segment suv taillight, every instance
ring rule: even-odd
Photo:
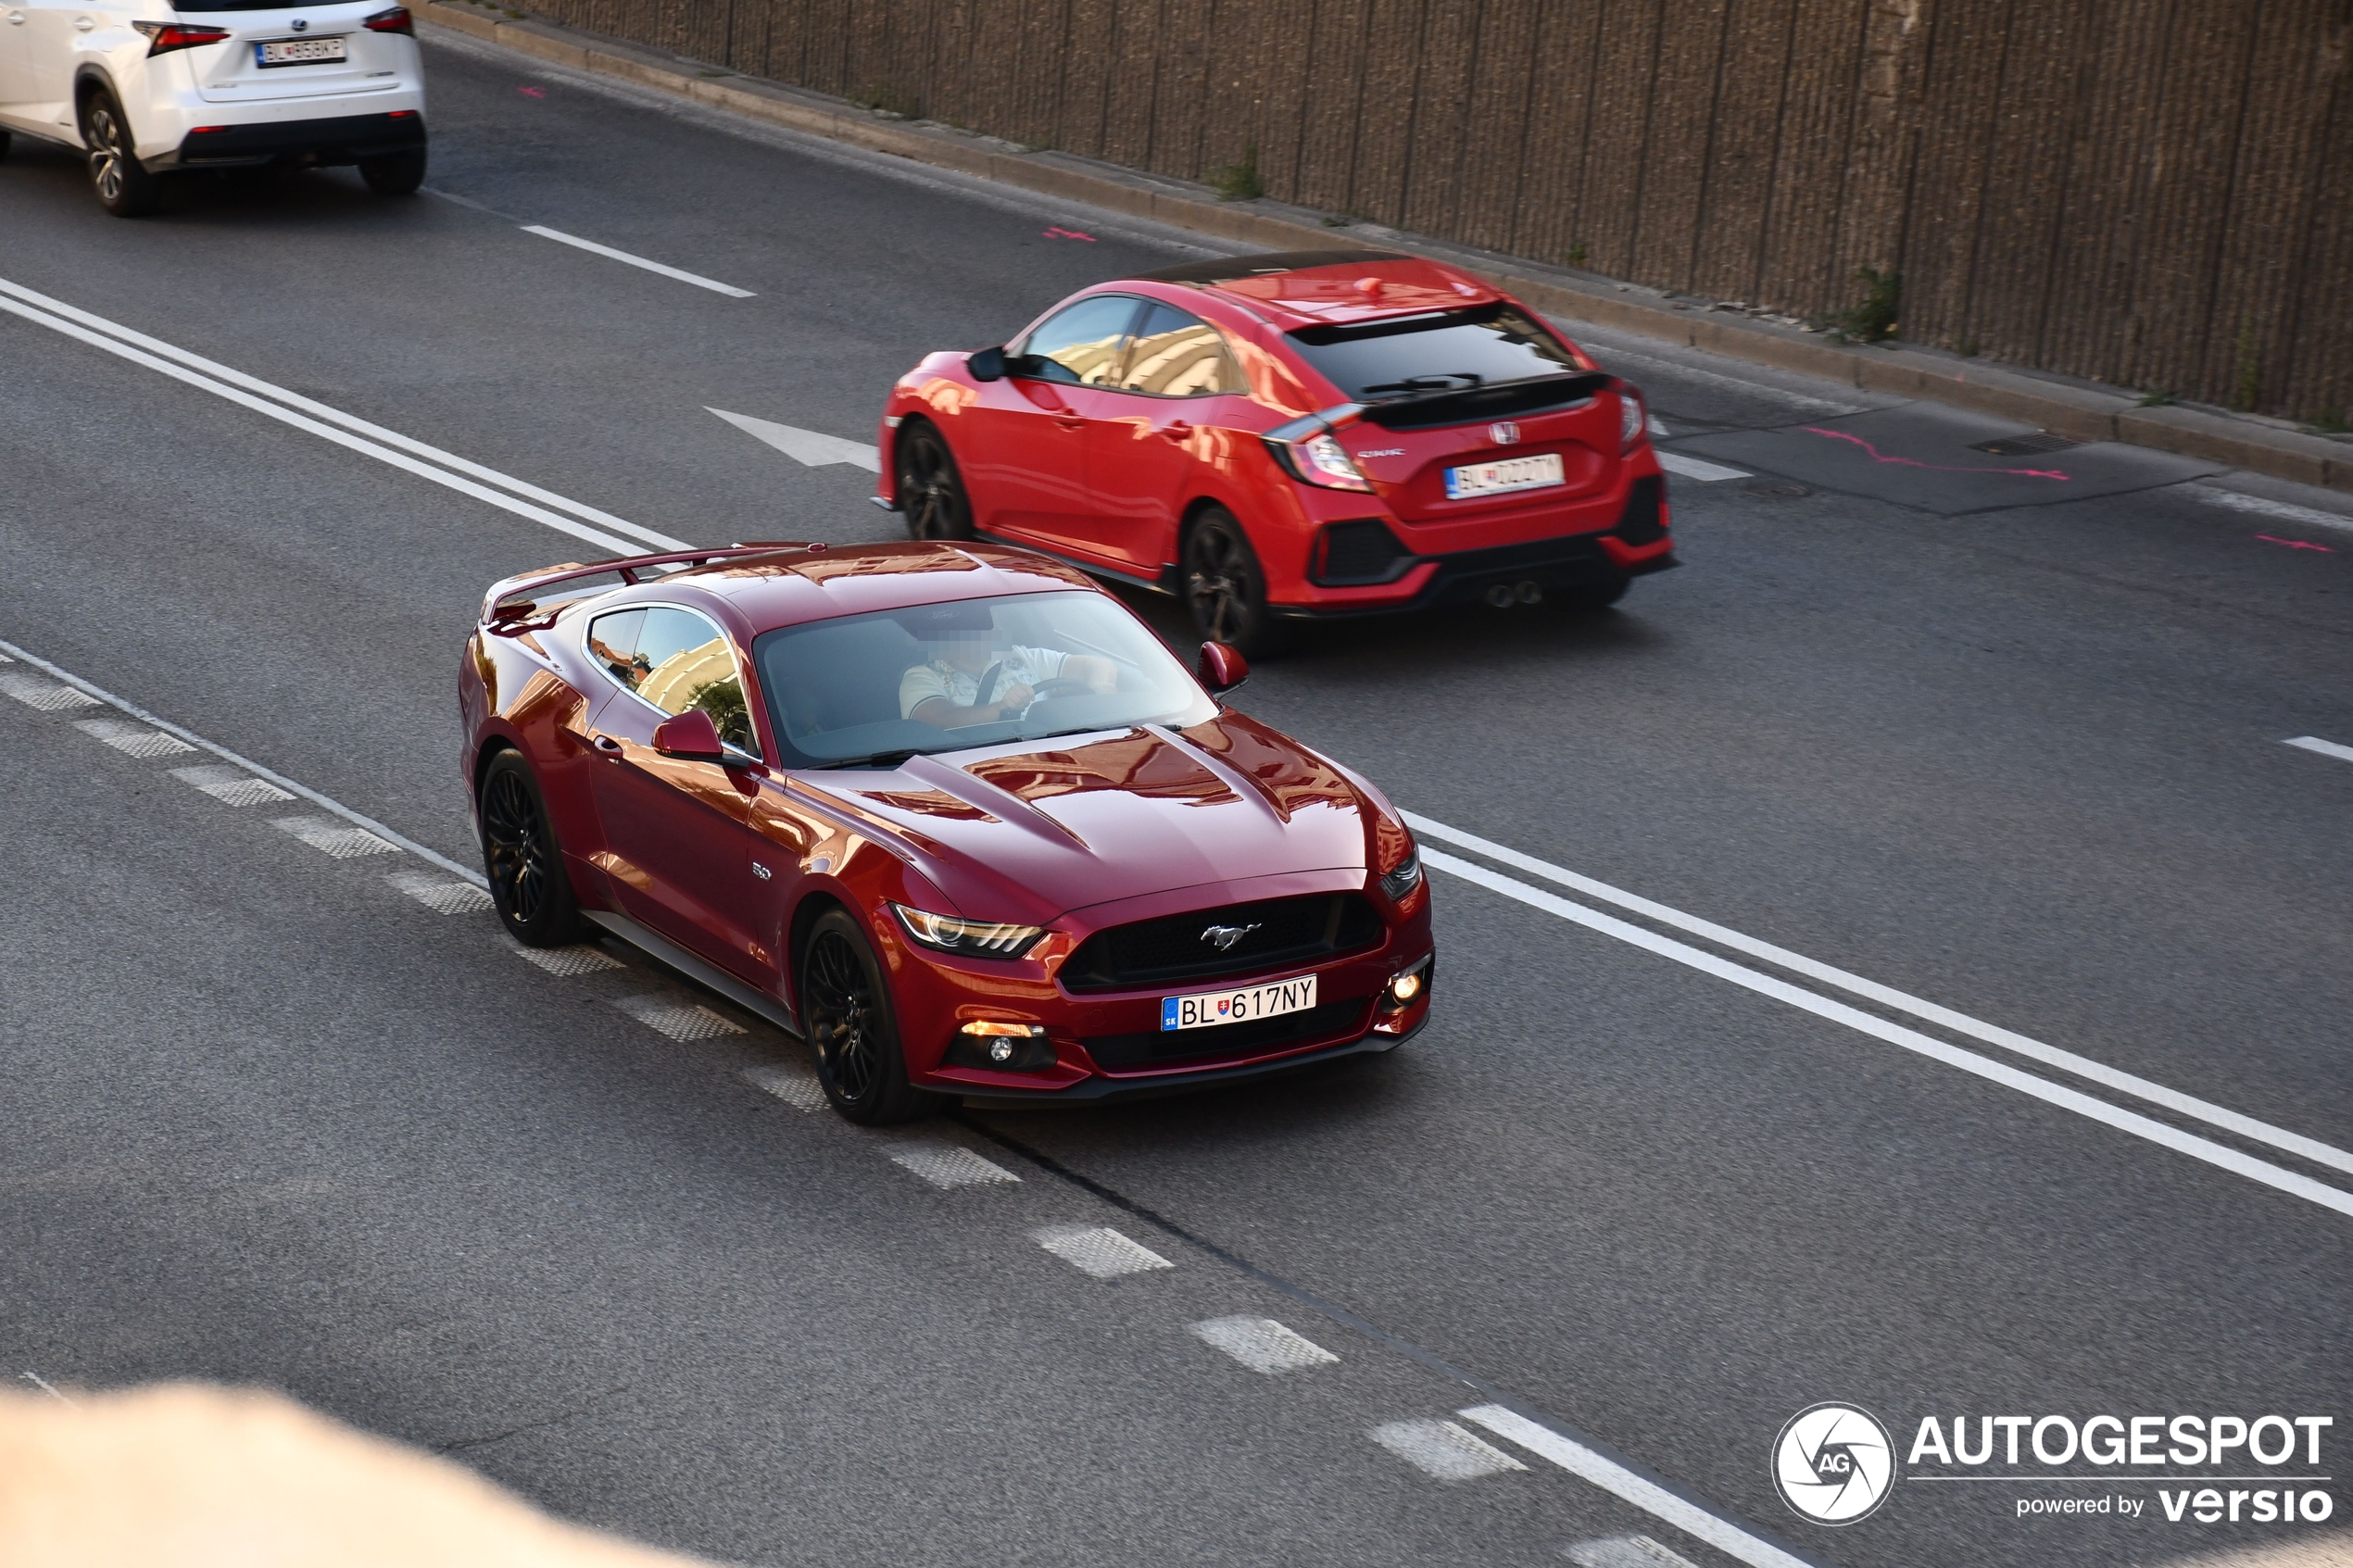
[[[150,40],[149,56],[178,50],[218,43],[231,37],[230,30],[207,26],[195,26],[175,22],[135,21],[130,24]]]
[[[407,7],[396,6],[371,15],[363,20],[362,26],[371,31],[414,35],[413,19]]]

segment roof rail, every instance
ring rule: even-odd
[[[773,542],[740,542],[730,546],[619,558],[596,563],[571,562],[503,579],[492,585],[484,598],[480,619],[485,625],[501,619],[512,620],[535,608],[531,600],[518,599],[512,604],[504,603],[528,588],[535,591],[572,579],[616,572],[626,585],[642,582],[641,573],[665,567],[677,569],[722,559],[796,549],[815,553],[828,548],[824,542],[776,541]]]

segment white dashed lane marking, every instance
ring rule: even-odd
[[[1274,1320],[1251,1316],[1231,1316],[1189,1324],[1189,1332],[1257,1373],[1272,1374],[1338,1362],[1339,1357]]]
[[[296,797],[236,767],[222,765],[206,765],[171,770],[171,775],[230,807],[243,807],[293,800]]]
[[[57,711],[97,705],[97,699],[72,687],[26,675],[0,673],[0,690],[19,702],[42,711]]]
[[[524,225],[522,231],[651,272],[736,298],[756,297],[754,293],[541,225]]]
[[[703,1006],[681,1002],[658,995],[643,995],[613,999],[613,1006],[675,1041],[686,1043],[747,1033],[744,1027]]]
[[[1564,1555],[1579,1568],[1696,1568],[1687,1559],[1644,1536],[1632,1536],[1597,1539],[1573,1544],[1565,1549]]]
[[[939,1188],[999,1183],[1018,1183],[1019,1177],[963,1147],[937,1139],[901,1139],[884,1145],[890,1160]]]
[[[2343,531],[2353,530],[2353,517],[2332,513],[2316,508],[2202,486],[2196,487],[2202,497],[2209,503],[2238,511],[2282,521]]]
[[[1451,1481],[1468,1480],[1497,1474],[1528,1471],[1524,1463],[1489,1444],[1453,1421],[1418,1419],[1388,1423],[1369,1429],[1374,1441],[1435,1479]]]
[[[805,1068],[784,1064],[767,1064],[748,1069],[742,1075],[749,1083],[804,1112],[815,1110],[825,1103],[825,1097],[813,1073]]]
[[[459,914],[481,912],[494,908],[489,893],[469,883],[422,872],[410,871],[392,873],[386,880],[396,888],[441,914]]]
[[[1660,464],[1670,472],[1698,481],[1710,483],[1751,477],[1748,471],[1660,449],[1655,454]]]
[[[2284,744],[2322,755],[2347,761],[2353,761],[2353,747],[2309,736],[2302,736],[2287,740]]]
[[[76,729],[132,757],[143,759],[194,753],[196,748],[176,738],[144,725],[123,720],[110,719],[91,719],[73,722]]]
[[[1110,1279],[1153,1270],[1173,1268],[1174,1264],[1109,1226],[1061,1225],[1043,1228],[1031,1233],[1039,1246],[1097,1279]]]
[[[597,972],[623,968],[618,960],[592,947],[582,946],[549,949],[517,947],[512,949],[518,956],[553,975],[568,978]]]
[[[273,820],[272,825],[334,859],[347,859],[398,851],[395,846],[365,829],[348,826],[326,817],[296,817]]]

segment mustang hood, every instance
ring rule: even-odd
[[[910,759],[885,784],[835,792],[866,816],[881,819],[925,858],[925,872],[965,916],[1041,922],[1086,906],[1205,884],[1289,872],[1365,867],[1371,816],[1380,808],[1330,763],[1255,721],[1229,712],[1186,731],[1138,728],[1071,738],[1078,744],[1045,750],[1005,747]]]

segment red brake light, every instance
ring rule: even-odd
[[[367,30],[381,32],[414,35],[413,19],[406,7],[396,6],[366,17],[362,24]]]
[[[195,26],[176,22],[134,21],[131,24],[150,41],[149,56],[186,48],[200,46],[220,42],[232,36],[229,30],[216,27]]]

